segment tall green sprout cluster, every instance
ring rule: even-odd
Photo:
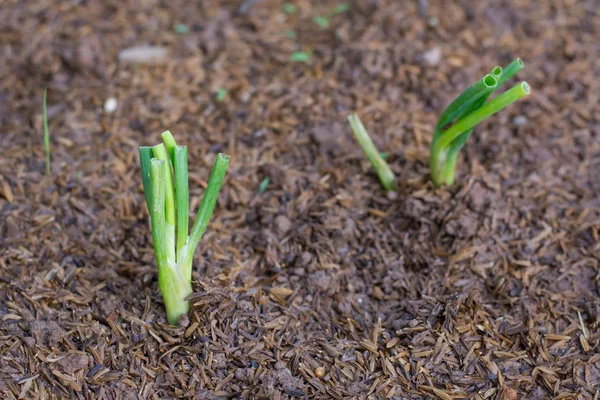
[[[139,151],[145,197],[151,220],[151,228],[158,271],[158,284],[163,297],[169,324],[176,324],[181,315],[189,313],[189,305],[185,298],[193,292],[191,284],[193,255],[207,227],[215,206],[218,196],[229,162],[229,155],[218,154],[209,178],[206,190],[190,234],[188,237],[189,207],[188,168],[188,157],[187,146],[178,146],[170,131],[162,133],[163,143],[150,147],[140,147]]]

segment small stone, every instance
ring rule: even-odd
[[[325,375],[325,368],[321,367],[317,367],[314,372],[316,377],[321,378]]]
[[[439,46],[428,51],[423,54],[423,58],[428,65],[432,66],[438,65],[440,61],[442,56],[441,48],[440,50]]]
[[[157,46],[137,46],[121,50],[118,55],[119,61],[135,63],[143,63],[156,61],[160,61],[166,59],[167,55],[167,50],[165,47]]]
[[[104,112],[109,114],[114,112],[117,108],[118,104],[117,100],[113,97],[111,97],[107,99],[104,104]]]
[[[276,217],[275,222],[276,225],[278,230],[282,233],[286,233],[291,229],[292,225],[289,219],[284,215],[280,215]]]
[[[514,125],[519,126],[525,125],[527,122],[527,118],[524,116],[521,115],[516,117],[512,121]]]
[[[383,293],[380,287],[376,286],[374,286],[373,289],[373,297],[377,299],[378,300],[382,300],[383,298]]]
[[[190,323],[190,320],[188,315],[186,314],[184,314],[179,318],[178,325],[181,328],[185,328],[189,327]]]
[[[284,362],[280,361],[276,362],[274,367],[276,371],[277,370],[282,370],[286,368],[286,364]]]

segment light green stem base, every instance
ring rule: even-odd
[[[189,312],[189,304],[186,298],[193,292],[191,282],[189,278],[183,276],[178,272],[182,269],[178,266],[172,266],[160,269],[158,282],[159,288],[164,300],[168,323],[176,326],[181,316]]]
[[[455,178],[456,165],[458,157],[458,152],[448,152],[442,152],[436,153],[438,156],[430,158],[430,164],[431,178],[436,188],[442,185],[450,186],[454,184]]]

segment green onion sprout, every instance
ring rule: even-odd
[[[227,89],[223,88],[219,88],[216,93],[216,101],[220,103],[224,102],[228,94],[228,93]]]
[[[47,87],[43,93],[43,119],[44,141],[45,156],[46,172],[47,175],[51,175],[50,151],[50,144],[48,123],[47,108],[47,100],[46,102],[47,94]]]
[[[311,60],[313,54],[313,50],[311,49],[306,50],[308,51],[302,52],[294,52],[290,57],[290,61],[294,62],[309,63]]]
[[[430,160],[431,179],[436,187],[443,185],[453,185],[455,178],[455,172],[458,155],[476,125],[521,98],[527,96],[530,92],[530,87],[526,82],[522,82],[487,103],[488,97],[503,84],[525,66],[520,59],[516,59],[503,69],[498,66],[473,85],[468,88],[447,107],[439,118],[431,145]]]
[[[282,8],[283,12],[287,14],[295,14],[297,10],[297,6],[296,6],[293,4],[289,3],[285,3]]]
[[[383,158],[375,146],[366,129],[362,123],[359,117],[356,113],[352,113],[348,118],[351,128],[356,139],[374,168],[383,188],[387,191],[395,189],[395,176],[387,163]]]
[[[270,182],[270,178],[268,177],[266,177],[260,182],[259,187],[259,193],[264,193],[266,190]]]
[[[170,131],[162,133],[163,143],[151,147],[143,146],[139,150],[142,178],[146,201],[150,216],[152,234],[158,271],[158,285],[164,300],[168,323],[176,324],[181,316],[189,312],[189,305],[186,299],[192,292],[191,284],[193,255],[207,227],[217,201],[218,195],[228,167],[229,155],[218,154],[209,178],[206,190],[190,234],[188,235],[189,210],[188,159],[187,146],[178,146]]]
[[[327,29],[329,26],[329,20],[326,16],[320,15],[318,15],[314,17],[313,20],[321,29]]]

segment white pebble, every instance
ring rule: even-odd
[[[524,116],[521,115],[516,117],[513,120],[513,124],[517,126],[521,126],[526,124],[527,122],[527,118]]]
[[[434,66],[438,64],[440,62],[442,55],[441,48],[440,50],[439,46],[428,51],[423,54],[423,58],[428,65]]]
[[[114,112],[117,108],[118,104],[117,100],[113,97],[111,97],[107,99],[104,104],[104,112],[109,114]]]
[[[165,47],[157,46],[139,46],[120,50],[118,57],[119,61],[138,63],[150,62],[164,60],[167,56],[167,50]]]

